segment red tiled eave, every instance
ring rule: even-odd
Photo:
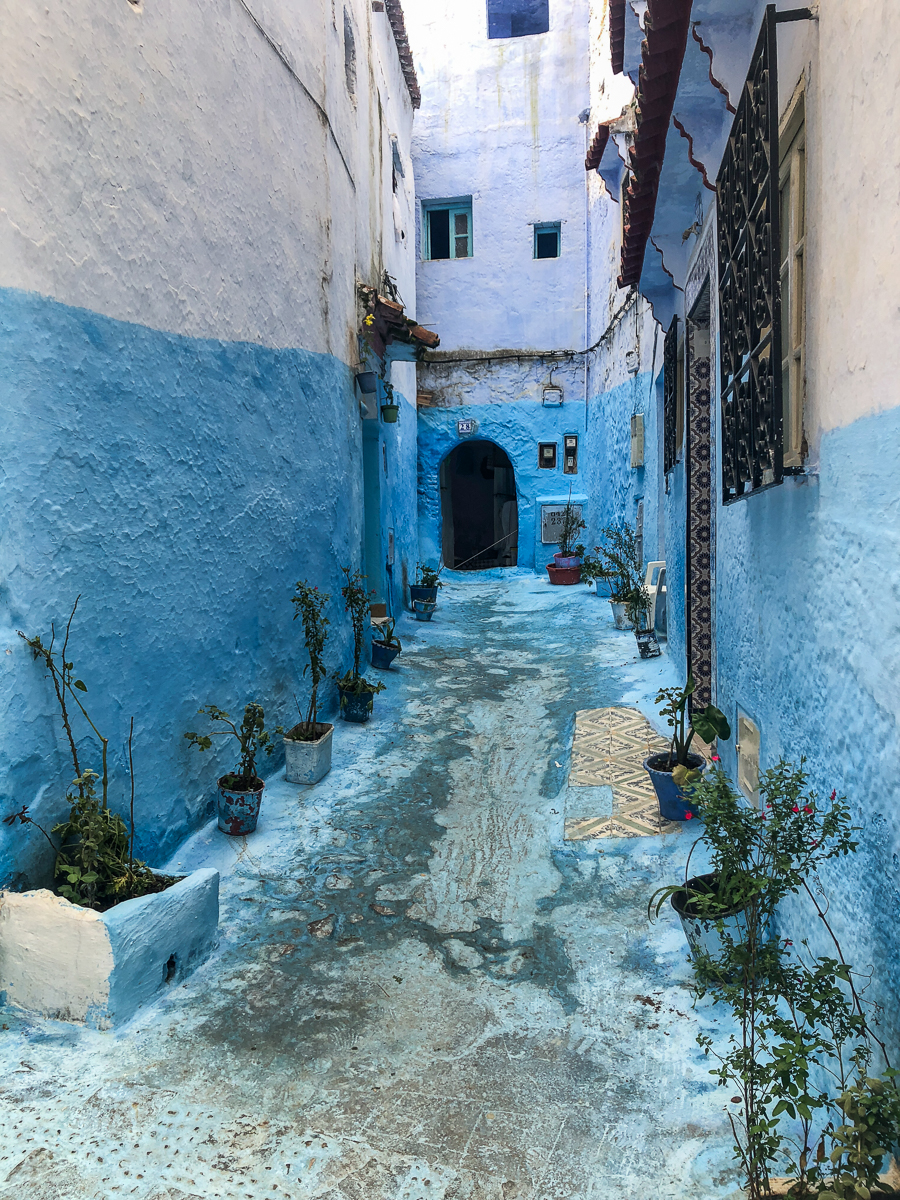
[[[401,68],[414,110],[421,106],[421,96],[405,26],[405,22],[400,0],[384,0],[385,8],[392,31],[400,60]]]
[[[622,74],[624,61],[625,31],[625,10],[626,0],[610,0],[609,13],[610,47],[611,67],[614,74]]]
[[[630,157],[634,177],[625,192],[623,218],[624,234],[621,255],[620,287],[637,285],[640,279],[647,244],[653,225],[661,168],[689,31],[692,0],[649,0],[644,27],[645,37],[637,93],[637,127]]]
[[[608,142],[610,134],[609,127],[605,125],[599,125],[590,145],[585,161],[585,170],[595,170],[599,165]]]

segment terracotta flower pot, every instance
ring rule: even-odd
[[[559,567],[551,563],[546,566],[549,575],[551,584],[558,585],[573,585],[580,583],[581,573],[581,569],[580,565],[568,567]]]

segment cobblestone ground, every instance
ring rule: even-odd
[[[3,1013],[0,1046],[0,1197],[21,1200],[189,1200],[578,1200],[723,1199],[738,1195],[722,1102],[694,1040],[700,1024],[715,1029],[709,1009],[692,1010],[683,938],[672,916],[648,926],[646,900],[657,885],[675,879],[690,846],[688,832],[623,840],[564,842],[568,760],[575,709],[626,703],[642,706],[671,675],[666,660],[637,661],[633,636],[614,631],[607,606],[583,588],[554,588],[527,573],[505,572],[448,582],[432,624],[402,623],[403,653],[366,727],[338,723],[332,773],[313,789],[298,789],[276,776],[267,787],[259,831],[247,840],[230,840],[208,826],[180,851],[170,867],[218,866],[223,874],[219,948],[198,972],[114,1034]]]

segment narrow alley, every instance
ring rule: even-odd
[[[402,626],[403,654],[390,676],[378,724],[338,726],[341,764],[312,789],[271,780],[258,832],[252,839],[225,839],[210,822],[168,866],[179,873],[211,864],[222,872],[220,947],[190,979],[137,1016],[126,1039],[63,1023],[4,1015],[0,1196],[21,1200],[215,1198],[367,1200],[556,1200],[702,1196],[713,1200],[737,1194],[722,1101],[694,1039],[705,1011],[692,1012],[683,939],[672,910],[651,926],[646,905],[654,888],[677,877],[692,839],[688,828],[663,837],[564,840],[566,809],[582,817],[599,790],[566,786],[575,710],[612,705],[638,706],[652,714],[652,696],[672,668],[636,658],[632,635],[614,630],[606,603],[582,589],[553,588],[525,571],[465,575],[446,585],[435,621]]]

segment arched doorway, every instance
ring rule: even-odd
[[[507,454],[493,442],[482,440],[460,442],[444,459],[440,469],[443,559],[446,566],[466,570],[480,570],[517,565],[518,517],[514,468]]]

